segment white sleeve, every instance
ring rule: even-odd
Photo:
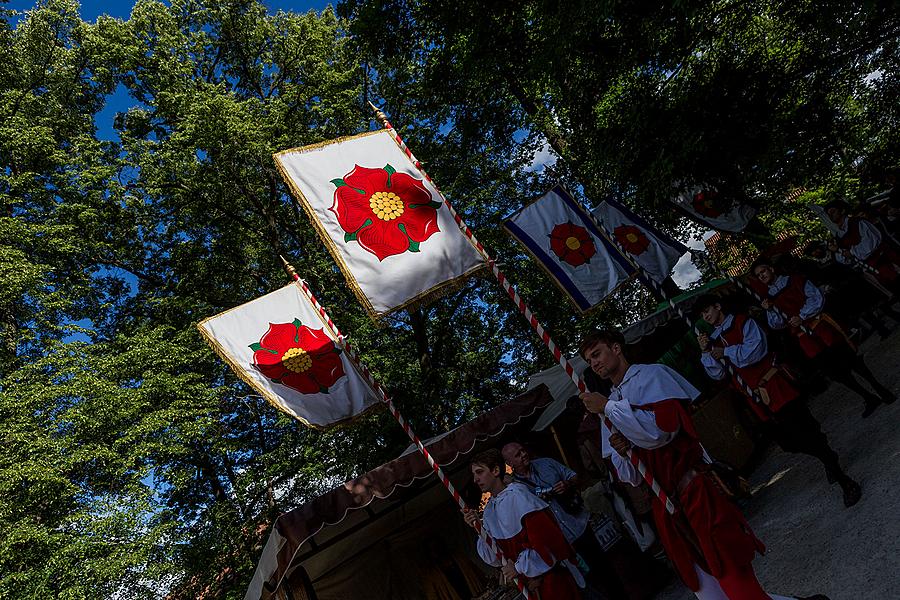
[[[726,374],[726,370],[719,360],[715,358],[708,352],[703,352],[701,355],[701,361],[708,376],[716,380],[721,380],[725,378]]]
[[[622,482],[628,483],[636,487],[640,485],[642,481],[640,474],[637,469],[630,461],[627,457],[624,457],[613,451],[609,456],[619,478]]]
[[[724,355],[737,367],[741,368],[758,362],[764,358],[767,353],[767,345],[766,338],[753,319],[748,318],[745,323],[742,330],[743,336],[743,343],[724,347]]]
[[[811,318],[819,314],[822,310],[824,303],[824,298],[821,292],[817,286],[811,282],[807,281],[804,287],[806,301],[799,312],[800,318],[804,320]]]
[[[782,329],[787,325],[787,321],[780,314],[774,310],[766,310],[766,315],[769,326],[774,329]]]
[[[881,234],[875,225],[864,219],[860,219],[858,222],[860,237],[860,242],[851,248],[851,252],[861,260],[866,260],[881,243]]]
[[[478,536],[477,543],[477,550],[480,557],[484,562],[491,566],[497,567],[501,566],[500,560],[496,557],[496,553],[488,547],[480,535]]]
[[[604,423],[600,428],[601,442],[601,454],[603,458],[610,458],[613,465],[620,480],[631,485],[636,486],[640,485],[641,478],[636,468],[632,465],[627,457],[623,457],[613,450],[609,442],[610,431]]]
[[[552,569],[552,565],[547,565],[538,552],[532,549],[525,548],[518,556],[515,562],[515,567],[518,572],[528,577],[536,577],[544,574]]]
[[[653,449],[661,447],[669,443],[674,437],[677,432],[667,432],[660,429],[657,425],[654,412],[647,410],[636,410],[625,400],[609,401],[606,406],[605,414],[612,424],[629,440],[634,444],[642,448]]]

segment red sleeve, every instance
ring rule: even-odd
[[[522,520],[523,528],[522,532],[527,536],[526,546],[536,551],[548,565],[553,566],[558,560],[574,558],[573,552],[555,519],[549,509],[532,512],[525,515]]]
[[[747,276],[744,280],[753,290],[763,298],[767,298],[769,295],[768,286],[764,284],[758,279],[754,276]]]
[[[654,413],[655,420],[658,427],[663,431],[671,433],[680,430],[697,439],[697,434],[690,416],[687,412],[680,399],[668,399],[639,407],[650,410]]]

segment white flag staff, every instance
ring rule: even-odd
[[[497,266],[496,262],[487,252],[484,247],[475,237],[473,232],[463,221],[444,196],[440,195],[460,229],[476,248],[490,268],[493,275],[520,312],[551,352],[554,358],[576,385],[581,393],[588,391],[583,379],[574,369],[546,330]],[[646,466],[630,449],[627,455],[654,493],[663,503],[670,514],[674,514],[676,507],[665,491],[660,486]],[[434,183],[388,120],[385,114],[370,102],[372,108],[379,123],[388,131],[399,147],[410,159],[422,175],[433,185]]]
[[[300,287],[328,327],[344,352],[375,391],[381,400],[427,462],[460,509],[465,511],[470,509],[441,466],[428,451],[418,436],[393,402],[385,389],[361,360],[356,350],[342,333],[323,307],[314,296],[307,282],[300,277],[284,257],[281,257],[285,271]],[[475,529],[487,545],[495,554],[502,564],[507,563],[509,559],[505,557],[496,542],[481,526],[480,521],[475,520]],[[516,580],[517,587],[526,599],[531,598],[521,574]]]

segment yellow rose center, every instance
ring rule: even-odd
[[[629,243],[636,243],[639,239],[637,235],[633,233],[629,233],[626,235],[626,239],[627,239]]]
[[[392,192],[377,192],[370,197],[370,207],[378,218],[385,221],[389,221],[395,219],[404,213],[404,205],[399,196]]]
[[[566,239],[565,243],[567,247],[571,250],[578,250],[581,246],[581,242],[576,237],[572,236]]]
[[[303,373],[312,367],[312,360],[306,351],[301,348],[294,347],[287,350],[282,357],[282,364],[289,370],[298,373]]]

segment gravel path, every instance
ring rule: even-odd
[[[833,600],[888,599],[900,598],[900,517],[898,513],[900,486],[900,438],[895,427],[900,421],[900,401],[880,408],[866,420],[860,418],[864,401],[838,384],[832,384],[827,391],[811,400],[810,409],[822,424],[832,446],[841,457],[845,470],[861,484],[864,498],[849,510],[843,506],[839,487],[827,485],[821,463],[809,456],[783,453],[774,443],[750,478],[755,494],[743,507],[756,534],[767,546],[767,554],[753,561],[756,572],[767,591],[784,595],[825,593]],[[900,395],[900,333],[899,328],[884,342],[874,336],[861,346],[867,362],[884,384]],[[657,596],[657,600],[690,600],[695,596],[677,582]]]

